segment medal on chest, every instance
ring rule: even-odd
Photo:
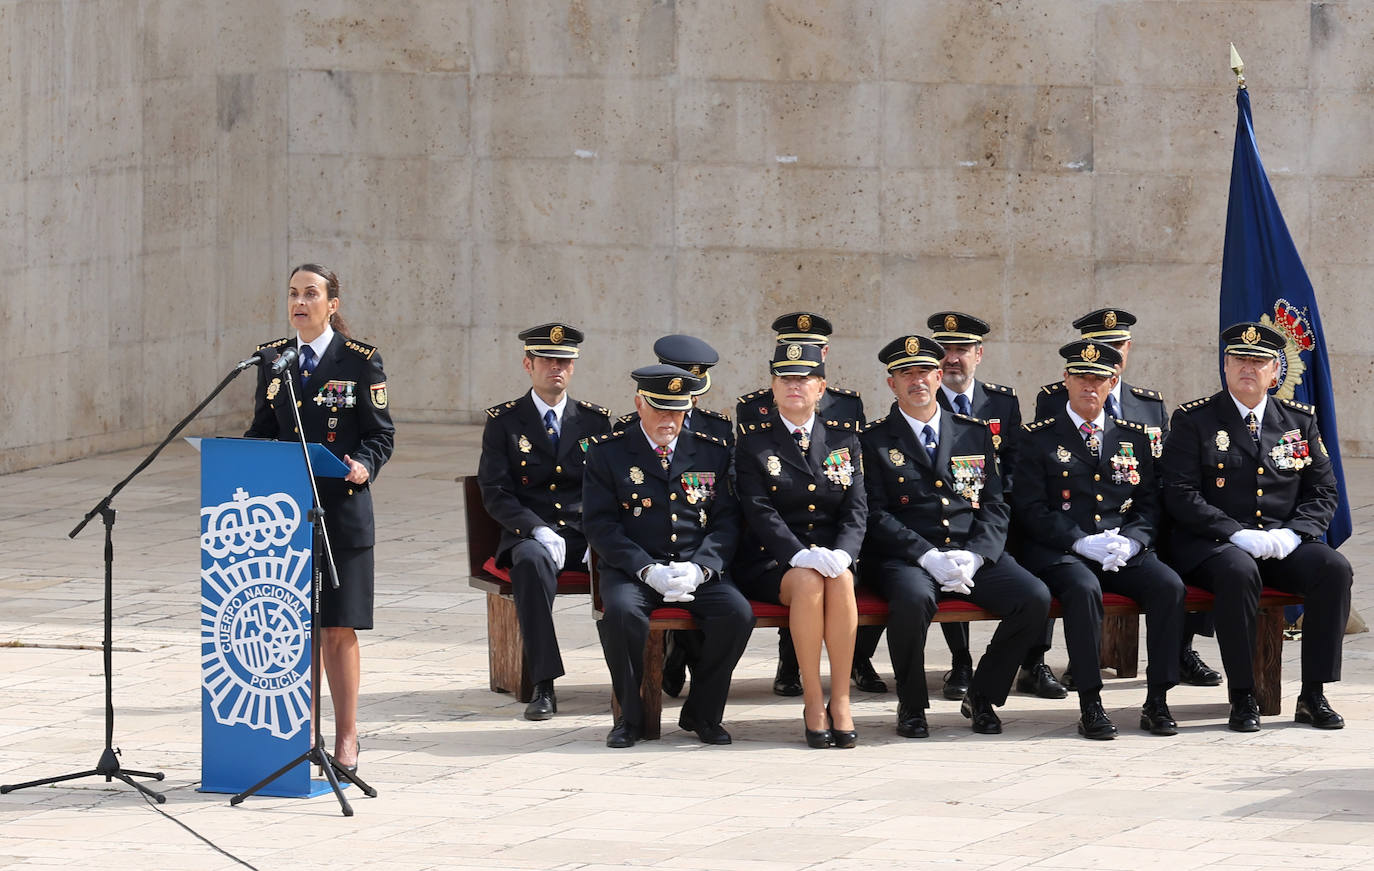
[[[527,454],[531,452],[532,446],[531,442],[525,435],[521,434],[518,438],[517,443],[519,451]]]
[[[1063,464],[1068,464],[1072,458],[1071,452],[1062,445],[1058,445],[1056,452],[1056,457],[1059,462]]]
[[[888,452],[889,459],[893,466],[901,466],[906,463],[905,457],[901,451],[895,448],[891,448]]]
[[[335,412],[340,408],[353,408],[356,404],[355,390],[356,382],[331,380],[320,387],[313,401],[317,406],[328,406]]]
[[[1229,450],[1231,444],[1229,434],[1226,430],[1218,430],[1215,437],[1215,446],[1217,450],[1224,451]]]
[[[1149,439],[1152,458],[1160,458],[1162,454],[1162,430],[1160,427],[1146,426],[1145,431]]]
[[[643,484],[645,479],[644,474],[641,468],[637,466],[631,466],[628,471],[629,478],[632,484],[638,485]]]
[[[980,503],[980,494],[986,483],[986,459],[981,455],[951,457],[951,472],[955,488],[970,504],[972,508],[978,508]]]
[[[1002,442],[1001,429],[1001,424],[1000,419],[990,419],[986,422],[991,433],[993,446],[995,450],[1000,450]]]
[[[716,476],[715,472],[707,471],[700,472],[694,471],[687,471],[680,476],[680,484],[685,493],[688,504],[692,505],[710,500],[714,496],[715,490]]]
[[[849,449],[847,447],[831,451],[823,462],[823,470],[825,475],[831,482],[846,487],[851,484],[854,470],[850,457]]]
[[[768,474],[773,477],[780,477],[781,473],[781,466],[780,459],[774,455],[770,455],[765,460],[765,467]]]
[[[1140,483],[1141,478],[1138,468],[1139,460],[1134,454],[1134,447],[1131,443],[1123,442],[1119,444],[1118,451],[1111,457],[1112,477],[1113,482],[1117,484],[1127,483],[1133,486]]]
[[[1270,450],[1270,456],[1278,470],[1299,471],[1311,463],[1310,451],[1308,443],[1302,436],[1300,430],[1292,430],[1284,433],[1277,444]]]

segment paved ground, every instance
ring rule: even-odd
[[[562,602],[559,623],[570,674],[559,685],[560,716],[542,724],[524,722],[518,702],[487,690],[483,601],[466,587],[462,513],[454,476],[475,470],[479,428],[413,424],[401,427],[398,454],[376,485],[380,523],[378,629],[364,639],[362,772],[381,791],[377,799],[355,797],[356,817],[344,819],[331,799],[256,799],[232,809],[223,796],[196,793],[199,766],[197,458],[185,444],[173,448],[116,501],[116,738],[126,766],[166,771],[167,813],[258,868],[589,869],[630,865],[723,871],[952,866],[983,869],[1367,868],[1374,864],[1374,801],[1370,753],[1374,727],[1374,634],[1347,636],[1344,681],[1329,694],[1351,725],[1328,734],[1290,723],[1298,650],[1285,645],[1285,717],[1269,718],[1262,732],[1244,737],[1225,730],[1225,689],[1179,688],[1170,697],[1183,734],[1171,739],[1150,737],[1133,728],[1143,679],[1109,680],[1104,699],[1123,736],[1109,744],[1088,743],[1074,735],[1075,706],[1014,695],[1002,713],[1007,731],[997,738],[971,735],[952,702],[936,701],[929,741],[904,741],[893,732],[895,697],[860,695],[855,711],[862,745],[851,752],[808,750],[801,741],[800,701],[773,697],[774,633],[759,631],[738,670],[727,718],[736,744],[708,749],[675,728],[677,704],[669,702],[664,739],[624,751],[607,750],[608,682],[585,599]],[[0,532],[0,780],[9,783],[93,767],[103,743],[100,664],[101,530],[96,523],[74,542],[65,536],[82,514],[143,456],[130,451],[5,477]],[[217,869],[240,867],[149,808],[132,790],[95,778],[0,796],[0,868]],[[1374,460],[1350,463],[1357,533],[1344,549],[1356,567],[1356,608],[1374,614],[1368,578],[1374,559]],[[945,654],[932,641],[930,681],[938,682]],[[1065,664],[1061,638],[1049,658],[1056,669]],[[1214,644],[1203,640],[1204,658],[1219,665]],[[891,678],[884,650],[878,668]]]

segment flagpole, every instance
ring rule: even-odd
[[[1236,76],[1238,89],[1242,90],[1246,90],[1245,78],[1243,73],[1244,69],[1244,64],[1233,43],[1230,43],[1230,56],[1231,68]]]

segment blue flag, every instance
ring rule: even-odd
[[[1257,321],[1274,327],[1287,337],[1287,348],[1280,361],[1279,386],[1274,394],[1316,406],[1318,424],[1333,465],[1341,499],[1326,535],[1329,545],[1338,546],[1351,534],[1352,524],[1341,459],[1328,356],[1314,290],[1283,218],[1261,161],[1254,131],[1248,91],[1241,87],[1237,92],[1238,115],[1229,196],[1221,277],[1220,322],[1222,328],[1243,321]]]

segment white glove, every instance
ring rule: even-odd
[[[974,575],[983,565],[985,560],[982,556],[966,550],[947,551],[947,556],[955,561],[959,569],[961,581],[970,589],[974,586]]]
[[[533,535],[536,540],[547,549],[558,571],[562,571],[566,555],[566,541],[549,527],[540,525],[533,530]]]
[[[928,551],[918,560],[918,564],[932,576],[942,586],[948,583],[963,583],[963,575],[958,562],[947,553],[934,548]]]
[[[791,567],[810,569],[818,572],[824,574],[818,548],[808,548],[800,550],[794,555],[790,561]]]
[[[1124,566],[1143,549],[1141,543],[1112,531],[1111,537],[1107,544],[1108,555],[1102,562],[1103,571],[1115,572]]]
[[[941,584],[941,591],[947,593],[956,593],[968,596],[971,592],[971,584],[960,579],[946,584]]]
[[[584,550],[584,554],[582,558],[582,563],[586,566],[590,566],[590,548],[589,546]]]
[[[662,564],[653,564],[644,572],[643,579],[646,584],[661,595],[667,596],[669,590],[677,586],[677,574],[670,566]]]
[[[1107,546],[1111,538],[1111,533],[1103,532],[1082,537],[1076,540],[1073,545],[1074,551],[1092,562],[1102,563],[1108,558],[1109,552]]]
[[[851,561],[848,554],[840,550],[821,548],[815,548],[819,564],[817,571],[827,578],[837,578],[845,571]]]
[[[1286,559],[1301,542],[1300,536],[1294,530],[1283,528],[1267,530],[1267,535],[1277,543],[1276,559]]]
[[[703,569],[695,563],[683,561],[681,562],[669,562],[669,567],[674,570],[676,578],[675,583],[691,592],[705,582],[705,575]]]
[[[1256,559],[1266,559],[1276,556],[1278,552],[1278,542],[1263,531],[1259,530],[1242,529],[1231,535],[1229,541]]]
[[[671,603],[678,603],[695,601],[690,583],[681,575],[674,575],[670,580],[667,588],[663,593],[664,602]]]

